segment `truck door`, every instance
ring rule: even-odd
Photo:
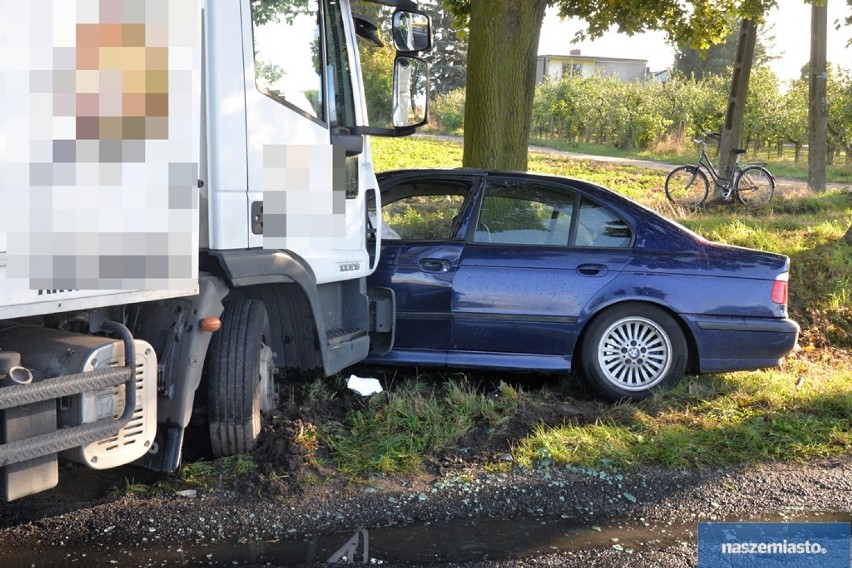
[[[249,247],[289,248],[310,263],[319,281],[340,278],[339,263],[354,261],[346,277],[357,276],[355,266],[365,252],[363,199],[359,199],[359,159],[363,142],[361,136],[348,136],[337,127],[362,123],[360,82],[352,81],[356,64],[352,44],[351,18],[343,18],[348,2],[308,0],[303,3],[279,3],[244,0],[244,56],[247,136],[248,187],[247,196],[250,218],[256,221],[261,201],[268,221],[279,218],[281,226],[271,227],[277,236],[284,226],[287,238],[283,246],[269,246],[270,227],[261,228],[256,222],[249,223]],[[287,190],[276,191],[274,200],[270,199],[270,192],[283,187]]]

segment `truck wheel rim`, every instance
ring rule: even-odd
[[[632,391],[647,390],[662,381],[671,366],[672,358],[672,346],[667,333],[653,321],[638,317],[629,317],[618,320],[608,327],[602,336],[598,349],[598,361],[604,377],[611,383],[621,389]]]

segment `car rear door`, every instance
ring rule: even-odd
[[[594,299],[596,293],[621,272],[631,256],[632,233],[627,224],[601,204],[572,190],[567,186],[534,178],[532,177],[488,177],[475,229],[468,234],[469,243],[464,249],[453,283],[454,347],[466,351],[563,355],[570,353],[578,333],[578,322],[585,306]]]

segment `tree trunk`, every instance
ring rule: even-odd
[[[809,71],[809,119],[808,186],[813,190],[818,192],[826,190],[826,175],[827,147],[826,76],[827,8],[824,2],[821,6],[814,2],[812,6],[811,23],[811,45]]]
[[[737,55],[734,66],[730,92],[720,146],[720,171],[723,178],[733,179],[735,156],[731,153],[732,149],[737,147],[742,136],[744,113],[756,39],[756,26],[752,20],[744,19],[741,24]],[[721,190],[717,185],[713,199],[721,198]]]
[[[463,166],[468,167],[490,168],[525,171],[528,163],[528,143],[535,86],[535,67],[540,31],[548,0],[471,0],[468,53],[468,66],[464,126],[464,145]]]

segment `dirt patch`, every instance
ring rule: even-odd
[[[434,463],[439,474],[446,475],[451,469],[470,464],[482,464],[509,459],[512,447],[525,438],[538,426],[555,427],[567,424],[586,424],[595,422],[601,415],[599,405],[589,401],[537,400],[524,399],[508,421],[497,428],[477,428],[459,440],[457,444],[440,452]]]
[[[368,408],[369,400],[346,388],[344,382],[337,379],[294,384],[282,388],[288,399],[274,412],[267,415],[252,457],[257,464],[257,473],[237,479],[235,489],[242,491],[254,491],[271,496],[286,496],[304,491],[305,485],[334,474],[325,464],[332,456],[326,440],[320,433],[320,427],[343,422],[349,413]],[[511,449],[539,426],[552,427],[568,424],[584,424],[596,422],[603,410],[599,402],[583,398],[582,387],[572,385],[566,387],[574,393],[555,395],[553,378],[531,375],[518,377],[513,387],[520,393],[518,406],[503,424],[482,424],[475,427],[452,445],[439,449],[426,458],[425,471],[434,475],[448,475],[473,465],[481,466],[496,461],[511,459]],[[465,374],[465,380],[485,396],[495,396],[502,381],[486,374]],[[401,379],[383,369],[364,369],[360,374],[379,377],[390,396],[409,379]],[[436,374],[434,388],[440,390],[447,378]]]
[[[438,463],[415,475],[379,475],[353,482],[317,465],[323,450],[314,425],[341,420],[347,412],[367,407],[364,398],[340,389],[333,381],[316,384],[311,399],[300,399],[307,393],[294,394],[265,425],[253,456],[259,469],[227,483],[200,488],[188,498],[178,478],[141,492],[129,491],[127,481],[154,474],[132,467],[100,472],[79,469],[79,475],[64,475],[57,489],[0,506],[0,561],[5,567],[30,566],[34,558],[56,557],[66,563],[79,560],[82,565],[119,558],[122,566],[162,565],[164,556],[185,564],[189,549],[198,551],[194,561],[223,566],[233,561],[205,561],[209,553],[251,547],[260,551],[269,543],[310,541],[317,535],[331,535],[342,544],[358,527],[425,526],[458,520],[517,519],[519,536],[525,527],[547,523],[594,532],[600,526],[625,540],[633,530],[647,534],[629,559],[608,542],[572,552],[555,552],[548,542],[537,543],[523,559],[487,560],[454,565],[489,568],[527,565],[620,567],[626,565],[676,567],[695,564],[694,522],[755,518],[760,515],[852,510],[852,464],[849,458],[803,464],[767,464],[760,466],[689,471],[644,467],[629,471],[537,464],[533,469],[516,467],[505,473],[489,467],[538,424],[593,423],[608,407],[583,397],[582,387],[531,378],[514,386],[522,395],[513,417],[495,429],[479,428],[439,455]],[[240,560],[242,566],[293,565],[299,560],[269,561],[267,557],[254,563]],[[492,392],[500,380],[472,379],[482,392]],[[682,544],[669,538],[673,526],[686,527]],[[374,543],[377,557],[381,555],[378,537]]]
[[[320,437],[318,425],[342,421],[348,412],[365,407],[364,399],[343,386],[342,382],[333,380],[306,382],[294,382],[292,379],[281,388],[287,395],[287,400],[275,411],[264,416],[264,424],[251,456],[258,465],[257,473],[242,480],[245,489],[253,489],[269,495],[285,495],[302,492],[305,475],[319,469],[318,459],[328,453]]]

